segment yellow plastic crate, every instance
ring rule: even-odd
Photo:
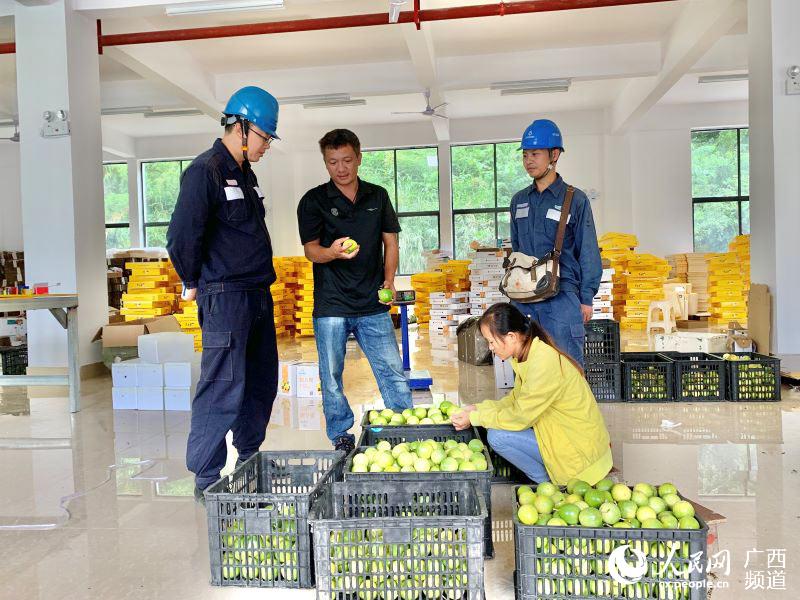
[[[122,304],[122,308],[135,309],[143,309],[166,308],[171,308],[173,304],[172,302],[164,301],[138,300],[125,300]]]
[[[135,293],[124,293],[122,296],[122,301],[125,302],[130,300],[135,301],[172,302],[176,299],[176,295],[172,293],[156,292],[151,292],[147,290],[142,290]]]
[[[167,282],[155,281],[129,281],[128,286],[128,290],[155,290],[162,289],[170,287],[170,284]]]
[[[131,316],[136,315],[140,317],[151,317],[168,315],[172,312],[170,307],[150,308],[129,308],[125,307],[120,310],[120,314],[127,316]]]

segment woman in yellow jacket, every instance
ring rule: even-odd
[[[550,481],[562,486],[574,477],[594,485],[608,474],[612,467],[609,435],[599,408],[579,365],[555,346],[548,335],[537,322],[529,319],[511,304],[496,304],[488,309],[479,321],[480,330],[495,355],[504,360],[510,359],[516,375],[514,387],[510,394],[497,401],[489,400],[469,406],[451,418],[457,430],[465,429],[471,425],[482,426],[488,429],[488,442],[495,451],[526,474],[534,482]]]

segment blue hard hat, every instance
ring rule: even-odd
[[[236,91],[230,98],[223,112],[228,117],[238,116],[254,124],[263,131],[276,139],[280,139],[277,135],[277,124],[279,112],[279,104],[275,97],[261,88],[253,86],[247,86]]]
[[[522,137],[520,150],[543,149],[550,149],[557,148],[564,152],[562,136],[558,127],[553,121],[546,119],[537,119],[530,124],[526,129]]]

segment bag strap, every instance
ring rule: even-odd
[[[556,236],[554,251],[555,256],[559,258],[561,251],[567,222],[575,189],[574,187],[568,186],[562,209]]]

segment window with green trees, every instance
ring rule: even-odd
[[[691,152],[694,248],[695,252],[726,252],[730,241],[737,235],[750,233],[749,206],[749,130],[745,127],[731,129],[701,130],[693,131],[691,137]]]
[[[494,245],[498,239],[510,237],[509,207],[511,199],[516,192],[530,185],[530,178],[523,166],[518,142],[457,146],[451,147],[452,197],[455,259],[466,258],[471,241],[477,241],[483,244]]]
[[[191,159],[181,160],[182,159],[154,161],[143,162],[141,166],[142,196],[143,200],[145,245],[151,247],[165,247],[167,228],[178,197],[181,175],[191,162]]]
[[[128,181],[128,163],[105,163],[103,167],[103,178],[104,200],[106,244],[107,249],[115,248],[126,249],[131,247],[130,229]]]
[[[361,179],[385,187],[395,208],[402,230],[399,235],[400,251],[400,261],[398,273],[406,275],[420,272],[425,270],[424,251],[439,248],[439,184],[437,147],[418,148],[363,151],[359,175]]]

